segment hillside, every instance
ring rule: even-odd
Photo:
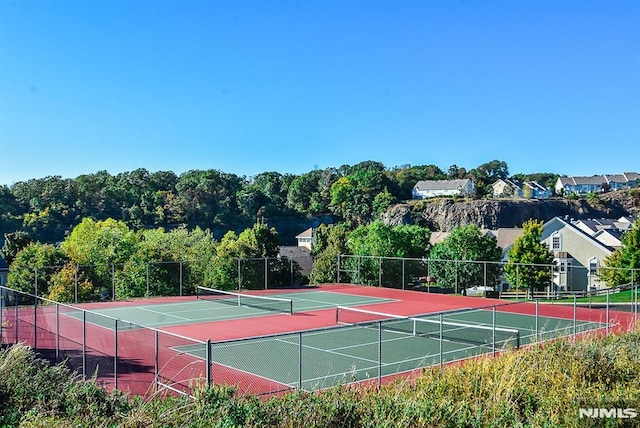
[[[450,231],[459,225],[474,224],[482,228],[520,227],[526,220],[533,219],[547,221],[557,216],[577,219],[600,218],[617,218],[627,215],[638,215],[640,211],[640,192],[617,191],[587,199],[577,199],[557,198],[542,200],[489,199],[485,200],[469,200],[437,199],[425,201],[412,201],[395,205],[388,210],[383,217],[384,221],[392,225],[403,224],[418,224],[439,231]]]

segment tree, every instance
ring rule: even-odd
[[[33,241],[29,234],[23,231],[18,231],[10,233],[4,233],[4,243],[1,249],[0,248],[0,253],[7,263],[11,264],[20,250],[21,250],[31,243],[34,242]]]
[[[497,282],[499,274],[499,267],[497,263],[500,259],[502,251],[497,245],[496,237],[483,234],[477,226],[473,225],[457,226],[443,242],[435,244],[430,252],[430,271],[440,285],[462,289],[481,285],[494,286]]]
[[[51,282],[52,275],[56,274],[69,260],[62,251],[52,245],[37,243],[31,243],[18,252],[10,266],[8,278],[8,283],[11,288],[28,293],[34,294],[36,290],[38,295],[48,295]]]
[[[243,259],[247,262],[241,264],[241,286],[246,285],[246,288],[254,288],[259,284],[264,284],[263,260],[258,260],[257,263],[252,263],[251,259],[275,258],[278,254],[278,234],[274,228],[269,228],[263,221],[258,221],[251,228],[245,229],[239,236],[232,231],[227,232],[216,247],[216,255],[213,261],[212,274],[212,282],[224,290],[238,287],[238,259]]]
[[[420,269],[421,265],[411,264],[415,269],[403,270],[403,264],[401,258],[420,258],[428,256],[430,230],[412,225],[400,225],[393,227],[380,221],[375,221],[367,226],[360,226],[349,235],[347,243],[349,254],[362,257],[349,258],[345,260],[346,269],[356,273],[351,279],[354,283],[374,285],[380,281],[380,274],[384,272],[384,277],[389,279],[394,283],[398,283],[398,280],[404,281],[403,275],[408,276],[414,274],[413,270]],[[380,257],[390,258],[381,260]]]
[[[318,228],[314,229],[314,238],[311,253],[314,258],[314,262],[309,281],[313,284],[332,283],[336,281],[337,275],[337,260],[339,255],[347,253],[347,244],[348,230],[345,224],[326,225],[322,224]]]
[[[341,216],[348,223],[354,225],[363,224],[372,219],[374,211],[373,204],[377,195],[384,192],[391,184],[389,179],[382,164],[378,162],[366,161],[351,167],[348,175],[342,177],[335,181],[331,187],[331,203],[330,208],[334,214]]]
[[[101,290],[106,289],[111,290],[113,281],[112,275],[113,271],[121,268],[137,250],[139,239],[135,232],[130,230],[124,222],[109,218],[103,221],[96,221],[90,218],[84,218],[81,223],[74,227],[71,233],[61,244],[61,249],[71,260],[77,264],[96,289]]]
[[[393,195],[398,199],[403,200],[412,199],[412,190],[416,183],[421,180],[437,180],[446,178],[446,174],[438,167],[434,165],[419,165],[415,166],[403,165],[394,168],[390,171],[391,179],[397,183],[398,191],[396,195]]]
[[[601,277],[610,287],[619,285],[630,284],[633,280],[636,285],[640,279],[640,220],[636,220],[632,225],[631,229],[627,230],[623,235],[621,239],[622,243],[622,247],[616,250],[605,259],[605,264],[606,268],[601,269]]]
[[[506,280],[516,289],[525,288],[534,291],[541,291],[551,283],[551,273],[548,266],[553,263],[554,255],[547,245],[541,242],[541,238],[543,230],[543,222],[531,219],[523,224],[523,234],[515,240],[508,253],[508,261],[504,267],[504,275]]]

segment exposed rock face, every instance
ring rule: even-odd
[[[389,209],[382,220],[391,225],[404,224],[416,224],[428,227],[432,230],[443,231],[450,231],[460,225],[474,224],[481,228],[495,229],[501,227],[521,227],[524,222],[530,219],[541,220],[545,222],[557,216],[577,219],[600,218],[618,218],[625,215],[637,215],[639,209],[631,202],[621,202],[621,199],[612,198],[606,199],[600,198],[591,205],[586,199],[566,199],[558,198],[542,200],[482,200],[462,201],[458,202],[451,199],[445,199],[434,201],[415,201],[405,204],[398,204]],[[625,201],[630,198],[621,198]]]

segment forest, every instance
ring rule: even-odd
[[[216,170],[192,170],[179,175],[169,171],[152,172],[142,169],[112,175],[105,171],[69,178],[50,176],[0,186],[0,235],[18,231],[26,232],[33,240],[45,243],[59,243],[84,217],[97,220],[115,219],[135,230],[159,228],[170,229],[183,226],[191,230],[197,227],[211,231],[218,240],[229,230],[239,233],[260,219],[268,223],[275,219],[308,219],[318,215],[330,214],[335,222],[344,222],[353,228],[372,221],[395,202],[411,199],[411,189],[418,180],[472,178],[476,188],[475,198],[485,197],[495,179],[509,177],[508,165],[502,161],[494,160],[472,169],[451,165],[446,172],[434,165],[405,165],[388,168],[376,161],[366,161],[353,165],[316,169],[300,175],[263,172],[250,178]],[[536,180],[547,185],[555,181],[557,174],[542,173],[513,176],[522,179]],[[293,237],[281,234],[280,241],[289,240]]]

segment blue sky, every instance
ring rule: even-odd
[[[0,185],[53,175],[69,178],[102,170],[115,174],[143,167],[151,171],[170,170],[179,174],[192,169],[214,169],[249,176],[268,171],[299,174],[315,169],[374,160],[388,166],[434,164],[445,170],[453,164],[470,169],[494,159],[506,161],[511,173],[553,172],[572,176],[639,171],[640,107],[640,1],[538,0],[534,1],[288,0],[153,0],[0,0]]]

